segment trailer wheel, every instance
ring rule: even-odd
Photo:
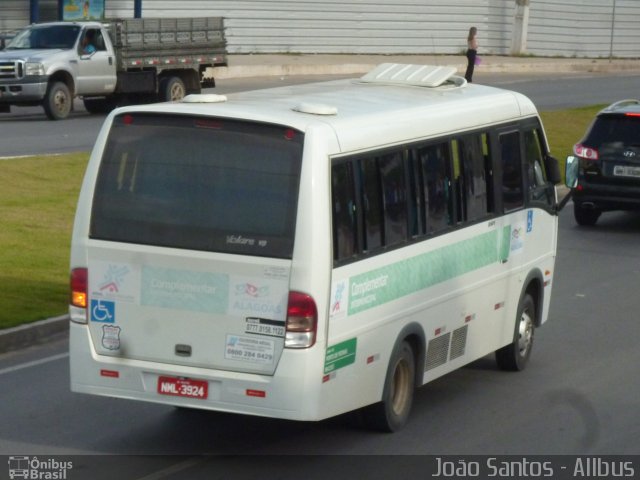
[[[45,98],[43,102],[43,107],[48,118],[52,120],[59,120],[67,118],[71,110],[72,102],[73,100],[69,89],[65,83],[61,82],[55,82],[49,85]]]
[[[514,338],[512,343],[500,349],[495,352],[497,364],[500,369],[510,371],[519,371],[524,370],[528,362],[531,352],[533,346],[535,327],[534,323],[536,318],[535,303],[531,295],[528,293],[523,297],[516,316]]]
[[[174,76],[162,80],[160,84],[160,89],[161,99],[164,101],[180,101],[185,97],[186,93],[186,88],[184,83],[181,78]]]
[[[384,388],[382,401],[365,408],[362,413],[365,424],[370,428],[385,432],[394,432],[401,429],[406,423],[412,406],[415,386],[415,356],[413,350],[407,341],[403,341],[392,355],[388,368]]]

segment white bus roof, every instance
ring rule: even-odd
[[[140,111],[204,115],[282,124],[304,132],[314,125],[325,124],[335,131],[342,153],[371,148],[373,138],[378,146],[395,144],[475,128],[537,115],[536,107],[528,98],[516,92],[475,84],[467,84],[462,78],[450,76],[438,86],[415,86],[405,81],[395,83],[386,78],[382,81],[371,80],[371,72],[360,79],[349,79],[257,90],[225,95],[204,95],[200,98],[191,96],[185,102],[126,108],[130,111]]]

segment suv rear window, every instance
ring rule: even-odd
[[[626,146],[640,146],[640,117],[623,115],[618,114],[612,115],[603,114],[597,117],[586,138],[582,143],[592,148],[599,149],[609,147],[613,149],[620,149]]]
[[[292,256],[303,142],[303,134],[287,127],[214,118],[170,115],[127,114],[116,117],[108,139],[97,180],[93,202],[90,237],[96,239],[188,249],[287,258]]]

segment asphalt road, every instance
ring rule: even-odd
[[[14,156],[70,152],[91,150],[105,116],[101,115],[90,115],[85,111],[81,101],[76,100],[74,110],[69,119],[55,122],[47,120],[41,107],[13,107],[11,114],[0,114],[0,158]],[[638,86],[640,75],[581,74],[569,75],[526,75],[485,73],[476,75],[476,82],[514,90],[523,93],[531,98],[540,110],[562,109],[587,105],[611,103],[621,99],[638,97]],[[262,88],[329,79],[340,78],[339,76],[291,76],[287,77],[271,77],[228,79],[218,81],[218,85],[212,92],[222,94],[251,89]]]

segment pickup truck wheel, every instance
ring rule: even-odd
[[[186,88],[184,83],[181,78],[177,77],[170,77],[163,80],[160,85],[161,95],[161,99],[164,101],[179,101],[183,99],[186,94]]]
[[[65,83],[61,82],[53,82],[48,89],[43,104],[45,112],[48,118],[52,120],[59,120],[67,118],[71,110],[72,98],[69,89]]]

